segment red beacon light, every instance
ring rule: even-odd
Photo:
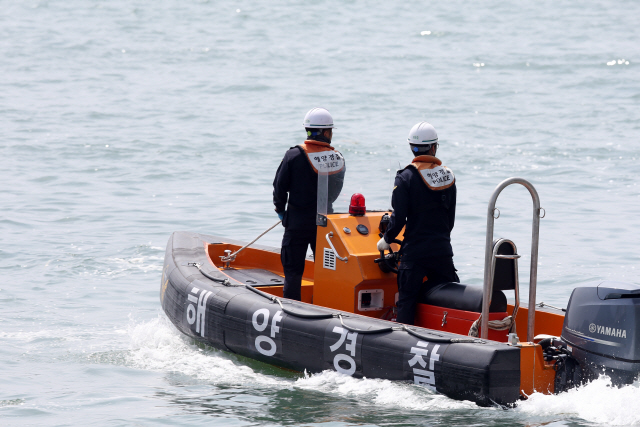
[[[365,203],[365,199],[363,195],[359,193],[354,193],[351,198],[349,209],[349,214],[356,216],[361,216],[365,215],[366,209]]]

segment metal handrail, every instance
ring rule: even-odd
[[[346,262],[348,261],[348,257],[343,257],[339,256],[330,238],[333,237],[333,232],[330,232],[326,234],[326,239],[334,253],[337,258],[342,261]]]
[[[532,232],[529,295],[527,334],[527,341],[533,343],[535,319],[535,304],[537,279],[538,252],[540,215],[541,211],[539,196],[533,185],[528,181],[522,178],[512,177],[501,182],[495,189],[491,196],[488,207],[487,216],[487,227],[485,253],[485,259],[483,293],[481,328],[481,338],[488,339],[488,333],[489,311],[494,272],[492,267],[493,255],[492,245],[493,239],[494,223],[495,219],[494,215],[496,202],[499,195],[503,189],[512,184],[521,184],[528,190],[532,197],[533,203],[533,211]]]

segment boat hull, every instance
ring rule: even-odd
[[[421,384],[455,399],[470,400],[480,405],[512,405],[520,397],[520,348],[488,340],[471,341],[468,337],[415,327],[404,330],[395,323],[337,310],[271,296],[251,289],[231,279],[213,264],[207,254],[206,245],[233,241],[189,232],[176,232],[170,238],[166,250],[161,288],[162,307],[169,319],[185,335],[215,348],[231,352],[284,368],[315,373],[327,370],[334,370],[349,376],[405,381]],[[279,251],[274,248],[262,248],[268,251]]]

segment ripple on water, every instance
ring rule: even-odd
[[[368,207],[387,208],[394,170],[410,163],[406,132],[419,120],[434,123],[440,138],[439,158],[455,171],[458,184],[457,220],[452,235],[456,264],[465,283],[482,283],[487,201],[498,182],[515,174],[533,182],[547,215],[541,222],[538,300],[564,307],[575,284],[592,279],[639,281],[638,159],[639,101],[636,60],[639,2],[603,0],[586,8],[578,2],[465,3],[437,2],[426,8],[415,3],[314,2],[303,7],[290,2],[234,5],[203,1],[157,4],[138,2],[33,2],[3,4],[0,32],[3,63],[0,96],[3,130],[0,151],[1,243],[0,330],[21,335],[0,335],[3,372],[11,386],[0,388],[0,402],[23,401],[17,405],[0,405],[2,424],[97,425],[119,424],[334,425],[575,425],[640,424],[633,411],[637,385],[615,390],[600,382],[561,396],[534,395],[511,411],[483,408],[452,400],[411,384],[347,378],[330,371],[305,377],[192,343],[158,316],[158,286],[165,246],[172,230],[191,230],[249,241],[274,222],[271,181],[284,152],[304,139],[301,118],[310,107],[326,106],[335,117],[334,144],[345,154],[348,167],[343,193],[336,204],[345,209],[353,192],[364,193]],[[526,287],[531,217],[528,193],[521,187],[500,196],[496,234],[513,239],[523,255],[520,277]],[[259,243],[279,246],[282,227],[267,234]],[[142,319],[121,335],[110,328],[125,328],[130,312]]]

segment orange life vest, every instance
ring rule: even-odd
[[[446,166],[442,166],[442,162],[436,157],[428,155],[423,155],[415,157],[414,161],[409,166],[416,168],[419,172],[424,182],[429,189],[438,191],[446,189],[455,183],[455,177],[451,169],[447,168]]]
[[[307,140],[298,146],[302,149],[315,172],[325,172],[331,175],[338,173],[344,170],[345,166],[344,158],[341,153],[336,150],[328,143],[311,140]]]

